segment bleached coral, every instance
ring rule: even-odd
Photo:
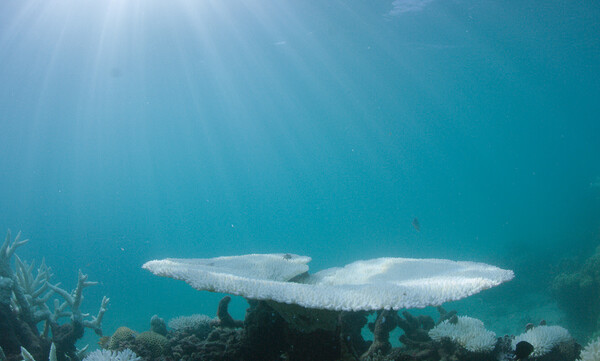
[[[429,336],[435,341],[439,341],[443,338],[448,338],[462,346],[469,351],[474,352],[489,352],[493,350],[497,341],[495,333],[485,329],[483,322],[477,319],[466,316],[459,316],[457,322],[453,323],[448,320],[444,321],[429,331]]]
[[[340,311],[349,311],[412,308],[422,308],[464,298],[512,279],[514,275],[512,271],[477,262],[460,262],[438,259],[381,258],[354,262],[342,267],[330,268],[310,275],[306,274],[310,258],[288,254],[251,255],[205,259],[174,259],[156,260],[145,263],[142,267],[157,275],[185,281],[196,289],[238,295],[251,299],[268,300],[310,308]]]
[[[37,273],[35,277],[33,276],[35,267],[35,262],[28,263],[22,260],[15,254],[15,269],[14,278],[27,302],[26,306],[21,298],[20,300],[17,292],[14,294],[12,307],[18,312],[32,312],[33,322],[37,323],[43,320],[47,320],[51,317],[51,313],[46,303],[53,294],[53,290],[49,289],[50,281],[52,274],[50,268],[46,266],[44,260],[37,269]]]
[[[21,356],[23,359],[23,361],[36,361],[26,348],[25,349],[22,345],[21,348]],[[57,358],[56,347],[54,343],[52,343],[51,346],[48,359],[50,361],[55,361],[59,360]],[[1,360],[5,360],[5,357],[4,359]],[[1,352],[1,347],[0,350]]]
[[[552,350],[557,345],[564,342],[570,341],[571,337],[569,333],[565,328],[558,326],[549,326],[543,325],[541,326],[533,327],[526,332],[515,337],[512,342],[512,347],[514,351],[518,342],[525,341],[531,344],[534,348],[532,353],[532,357],[539,357],[544,355]]]
[[[97,350],[93,352],[86,356],[83,361],[141,361],[141,358],[139,356],[129,349],[124,349],[123,351],[119,351]]]
[[[581,351],[579,361],[600,361],[600,338],[596,339],[597,340],[592,341]]]
[[[210,329],[210,324],[216,321],[209,316],[201,314],[195,314],[188,316],[180,316],[169,320],[168,324],[169,328],[176,330],[193,329],[201,329],[205,328]]]
[[[4,241],[0,247],[0,303],[6,304],[10,298],[10,305],[13,311],[17,313],[22,320],[32,325],[45,321],[43,334],[47,335],[52,325],[58,324],[59,318],[70,317],[73,322],[79,322],[85,327],[91,328],[97,333],[101,335],[101,323],[109,301],[107,297],[103,297],[97,317],[92,316],[90,320],[86,319],[88,314],[82,312],[80,308],[83,297],[83,289],[98,283],[87,281],[88,276],[79,271],[77,287],[73,291],[69,292],[59,287],[59,284],[54,285],[49,282],[52,275],[51,270],[42,259],[40,266],[36,269],[34,262],[28,263],[20,259],[15,253],[16,249],[28,243],[28,240],[21,240],[20,231],[11,242],[11,234],[9,230]],[[51,312],[48,302],[55,293],[65,300],[61,303],[58,299],[54,299],[54,310]],[[14,255],[15,269],[11,268],[11,259]]]

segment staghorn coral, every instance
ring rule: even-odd
[[[10,230],[0,248],[0,345],[9,361],[20,357],[22,347],[28,350],[35,359],[47,359],[51,343],[55,343],[58,360],[62,361],[67,357],[73,360],[80,360],[79,352],[75,347],[75,342],[83,336],[85,328],[92,328],[98,335],[102,333],[101,325],[109,300],[104,296],[97,316],[88,319],[88,315],[82,312],[83,289],[97,283],[87,281],[88,276],[79,271],[77,287],[70,292],[50,283],[51,270],[43,260],[37,270],[33,262],[29,264],[18,257],[15,253],[18,248],[28,243],[28,240],[21,240],[20,232],[12,241]],[[54,299],[52,311],[48,305],[55,294],[64,300]],[[43,321],[43,332],[39,332],[37,325]],[[60,324],[62,318],[69,318],[67,322]],[[10,266],[14,255],[14,266]]]

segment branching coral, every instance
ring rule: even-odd
[[[77,286],[71,293],[49,282],[52,275],[51,269],[43,261],[36,270],[34,264],[23,261],[14,253],[18,248],[26,244],[29,240],[21,240],[20,232],[11,243],[11,232],[8,230],[6,238],[0,249],[0,328],[2,332],[0,339],[0,345],[8,355],[8,359],[14,358],[14,354],[21,354],[20,348],[25,347],[37,359],[47,358],[50,342],[55,342],[59,360],[66,355],[72,359],[79,360],[78,351],[73,344],[84,335],[84,328],[91,328],[101,336],[101,325],[109,300],[104,296],[97,316],[86,319],[89,315],[82,312],[83,289],[97,283],[87,281],[88,276],[79,271]],[[56,294],[63,298],[62,304],[58,299],[54,299],[52,311],[48,305],[50,298]],[[37,326],[39,322],[44,322],[43,333],[39,333]],[[59,319],[69,317],[70,322],[60,324]],[[14,271],[10,264],[13,254],[15,261]]]
[[[83,326],[93,329],[98,335],[102,335],[101,324],[103,316],[107,309],[106,307],[109,301],[109,298],[103,297],[99,311],[96,317],[92,316],[92,320],[85,320],[83,319],[89,315],[82,313],[80,308],[83,297],[82,294],[84,288],[97,284],[97,282],[91,282],[87,281],[88,277],[79,270],[77,288],[70,293],[58,287],[58,285],[54,285],[48,284],[49,287],[63,298],[64,302],[60,305],[55,299],[55,309],[54,313],[50,318],[51,321],[55,322],[62,317],[70,317],[75,322],[81,322]],[[71,310],[71,312],[65,311],[68,306]]]
[[[391,349],[391,344],[389,341],[389,334],[397,327],[399,318],[396,311],[386,310],[382,310],[378,312],[375,322],[369,324],[369,328],[373,333],[373,341],[366,353],[361,356],[361,360],[370,360],[374,355],[381,354],[387,354]]]

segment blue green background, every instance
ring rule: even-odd
[[[600,230],[600,117],[600,5],[597,1],[381,0],[362,1],[283,0],[5,1],[0,2],[0,229],[20,230],[32,242],[18,251],[22,259],[44,259],[65,288],[74,287],[78,268],[101,284],[86,291],[85,309],[94,314],[103,294],[112,299],[103,325],[107,334],[123,324],[142,332],[154,313],[167,318],[190,313],[214,314],[219,296],[194,290],[181,282],[158,278],[140,268],[145,261],[169,257],[207,257],[251,253],[288,252],[311,256],[313,271],[379,256],[444,258],[481,261],[516,270],[516,280],[450,307],[481,318],[496,332],[520,332],[523,322],[535,322],[537,308],[546,303],[547,287],[562,258],[589,255],[598,243]],[[235,317],[243,317],[245,302],[236,298],[231,309]],[[551,307],[544,318],[560,321],[562,316]],[[416,216],[422,227],[418,233],[410,223]]]

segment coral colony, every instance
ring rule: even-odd
[[[76,349],[75,342],[83,336],[85,328],[93,329],[98,335],[102,335],[101,323],[110,299],[103,297],[97,316],[90,319],[81,310],[84,289],[97,283],[87,281],[88,277],[79,271],[77,286],[72,292],[68,292],[59,287],[50,283],[51,269],[42,261],[34,276],[34,263],[28,264],[18,258],[15,254],[16,249],[26,244],[29,240],[21,240],[19,233],[12,243],[9,231],[4,242],[0,248],[0,346],[1,350],[0,359],[14,360],[27,359],[45,360],[50,353],[59,360],[79,360],[85,351]],[[52,309],[47,305],[55,294],[61,297],[62,301],[57,298],[53,300]],[[11,268],[10,262],[13,255],[15,259],[15,270]],[[61,320],[67,318],[67,322],[61,324]],[[42,323],[42,332],[37,328]]]
[[[140,361],[144,360],[277,361],[342,361],[413,360],[417,361],[478,360],[600,361],[600,338],[582,349],[565,328],[543,322],[537,326],[529,324],[521,335],[499,337],[477,319],[446,311],[441,304],[461,299],[511,280],[514,272],[482,263],[429,259],[382,258],[353,262],[343,267],[326,269],[312,274],[308,273],[309,257],[290,254],[256,254],[205,259],[166,259],[147,262],[143,268],[157,275],[185,281],[197,290],[225,293],[246,297],[250,306],[244,320],[234,320],[228,312],[229,296],[224,297],[218,305],[216,318],[200,314],[178,317],[166,322],[155,314],[150,321],[150,329],[139,333],[124,326],[117,329],[113,335],[101,337],[99,343],[102,349],[89,353],[75,348],[75,342],[82,337],[86,327],[101,335],[101,323],[109,299],[104,298],[97,316],[90,319],[81,312],[82,290],[93,284],[80,272],[77,288],[71,293],[49,283],[51,270],[42,262],[34,277],[34,264],[29,265],[14,255],[16,249],[26,243],[18,235],[12,243],[9,234],[0,251],[0,360]],[[406,309],[436,306],[440,314],[436,322],[431,316],[414,316]],[[389,335],[396,327],[402,330],[399,347],[392,347]],[[56,293],[63,301],[54,300],[52,311],[47,305]],[[366,326],[371,333],[373,341],[363,339]],[[367,317],[374,312],[376,318],[370,323]],[[69,319],[61,325],[58,319]],[[14,270],[9,262],[14,258]],[[42,332],[37,326],[43,322]]]

